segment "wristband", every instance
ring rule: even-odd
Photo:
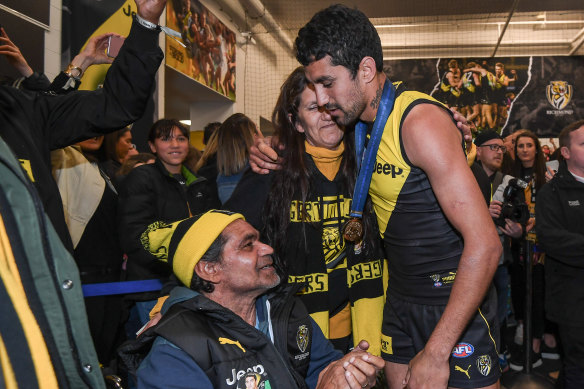
[[[80,80],[83,74],[83,70],[79,67],[75,66],[71,63],[70,63],[67,68],[64,72],[68,77],[73,78],[77,80]],[[77,74],[73,73],[77,71]]]
[[[135,20],[141,25],[146,28],[152,30],[160,31],[161,30],[161,26],[146,20],[141,17],[137,14],[135,16]]]

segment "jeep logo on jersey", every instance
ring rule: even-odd
[[[374,173],[387,175],[391,175],[393,179],[394,178],[402,174],[404,170],[400,168],[388,163],[382,164],[378,162],[375,166],[374,171]]]
[[[452,355],[453,357],[458,358],[464,358],[468,357],[474,353],[474,348],[471,344],[467,343],[459,343],[453,348]]]
[[[305,352],[306,349],[308,344],[309,338],[309,333],[308,329],[306,325],[301,325],[298,329],[296,337],[297,344],[301,352]]]

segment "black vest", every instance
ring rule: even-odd
[[[306,388],[305,379],[308,370],[312,337],[312,325],[304,305],[289,293],[270,297],[271,315],[274,343],[264,334],[248,324],[231,311],[200,295],[171,307],[156,327],[154,332],[176,345],[189,355],[206,374],[215,388],[245,388],[245,381],[253,378],[258,388]]]

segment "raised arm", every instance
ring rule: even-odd
[[[3,27],[0,30],[0,54],[4,55],[9,63],[19,72],[22,76],[27,77],[31,76],[34,72],[32,68],[29,65],[16,44],[14,44],[5,31]]]
[[[108,72],[102,89],[94,91],[80,91],[62,96],[43,96],[37,105],[37,117],[46,118],[43,130],[51,149],[67,146],[90,137],[97,136],[113,131],[134,122],[142,115],[155,86],[155,75],[164,55],[158,45],[159,30],[155,28],[148,28],[134,21],[130,33]],[[162,0],[136,0],[138,15],[148,22],[157,23],[166,2]],[[103,40],[96,40],[94,53],[92,57],[93,61],[105,60],[99,52]]]
[[[436,106],[419,105],[412,110],[405,120],[402,131],[404,147],[411,162],[425,171],[440,205],[449,221],[463,237],[464,247],[449,300],[442,316],[424,348],[410,363],[408,388],[446,388],[449,375],[449,358],[453,348],[482,301],[490,284],[502,250],[499,238],[476,182],[466,162],[465,156],[460,148],[461,137],[448,114]]]

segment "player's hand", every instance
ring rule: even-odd
[[[421,350],[410,362],[406,376],[403,382],[404,387],[411,389],[446,389],[448,385],[448,381],[450,373],[450,369],[448,359],[442,360],[438,360]]]
[[[377,373],[386,365],[382,358],[372,355],[367,352],[369,345],[366,341],[360,341],[359,346],[339,360],[332,363],[323,370],[320,374],[317,389],[332,388],[349,388],[353,389],[370,388],[375,385]]]
[[[451,109],[454,119],[457,123],[457,128],[461,129],[465,142],[466,151],[471,149],[472,145],[472,133],[471,129],[474,127],[474,123],[467,121],[466,117],[459,112]]]
[[[255,173],[262,174],[268,174],[270,170],[277,170],[281,169],[281,164],[282,160],[274,149],[273,144],[277,143],[277,141],[271,137],[264,137],[259,131],[254,137],[254,143],[249,150],[249,158],[250,166]]]

